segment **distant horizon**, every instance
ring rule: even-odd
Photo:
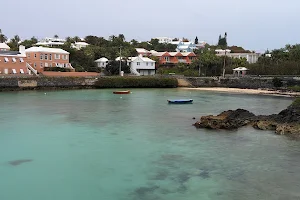
[[[13,8],[11,9],[2,9],[1,14],[6,17],[2,19],[0,27],[5,35],[10,38],[18,34],[22,39],[34,36],[38,38],[50,37],[56,34],[62,37],[73,36],[77,35],[81,37],[89,35],[101,36],[106,38],[112,35],[124,34],[127,40],[135,39],[138,41],[147,41],[154,37],[185,37],[192,40],[197,36],[199,40],[203,40],[210,44],[216,44],[220,34],[228,33],[228,45],[232,45],[241,46],[246,49],[257,51],[271,50],[281,48],[288,44],[293,44],[300,43],[300,29],[297,25],[299,21],[298,9],[300,6],[300,1],[292,0],[280,1],[282,0],[253,0],[250,2],[246,2],[238,0],[229,0],[225,1],[213,0],[208,1],[200,0],[190,0],[182,5],[182,1],[176,0],[169,0],[161,1],[157,0],[147,1],[128,0],[125,2],[121,0],[110,1],[102,0],[98,1],[92,0],[53,0],[50,5],[57,5],[56,9],[46,8],[43,1],[36,0],[18,1],[5,1],[1,4],[2,8]]]

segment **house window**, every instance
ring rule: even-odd
[[[36,68],[36,63],[34,63],[34,68]]]
[[[148,66],[148,62],[146,62],[146,66]]]
[[[60,59],[60,55],[59,54],[55,54],[55,59]]]
[[[137,62],[137,65],[140,65],[140,62]]]
[[[165,61],[169,61],[169,57],[164,57]]]
[[[29,54],[28,52],[27,57],[30,58],[30,53]]]
[[[63,60],[67,60],[68,58],[68,56],[67,55],[63,55]]]
[[[43,54],[40,54],[40,60],[43,60]]]
[[[34,58],[38,57],[36,56],[38,55],[34,54]]]
[[[45,67],[48,67],[48,63],[45,63]]]
[[[49,60],[52,60],[52,54],[49,54]]]
[[[43,63],[42,64],[41,62],[40,67],[43,68]]]
[[[19,58],[20,62],[23,63],[24,62],[23,58]]]
[[[47,60],[48,60],[48,54],[44,54],[44,59]]]
[[[153,66],[153,63],[151,63],[151,66]]]
[[[5,63],[9,62],[8,58],[6,56],[4,59]]]
[[[16,58],[12,58],[12,60],[15,64],[16,61]]]

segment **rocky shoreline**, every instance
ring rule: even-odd
[[[283,110],[279,114],[265,115],[256,115],[248,111],[243,109],[231,110],[225,111],[216,116],[210,115],[201,117],[200,121],[198,121],[193,125],[198,128],[217,129],[225,129],[230,130],[239,128],[245,126],[251,126],[254,128],[261,130],[273,130],[277,134],[282,135],[286,135],[290,137],[300,139],[300,98],[297,98],[289,107]]]

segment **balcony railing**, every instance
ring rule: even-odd
[[[178,62],[181,63],[185,63],[188,62],[184,59],[178,59]]]

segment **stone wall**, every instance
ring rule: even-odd
[[[273,82],[273,78],[271,77],[266,77],[262,78],[258,77],[257,78],[253,77],[235,78],[228,78],[208,77],[191,77],[185,79],[190,82],[194,87],[223,87],[252,89],[265,88],[274,88]],[[282,79],[283,81],[283,87],[285,87],[289,84],[287,83],[292,81],[300,85],[300,81],[292,78],[288,78],[290,79]]]
[[[0,91],[9,90],[16,90],[37,89],[58,88],[56,89],[91,88],[95,88],[95,84],[98,78],[92,77],[17,77],[7,77],[3,78],[0,78]],[[179,77],[180,81],[186,83],[182,86],[189,87],[219,87],[242,88],[254,89],[263,88],[274,88],[273,83],[273,78],[271,77],[232,78],[225,78],[225,79],[217,77]],[[287,78],[289,79],[283,79],[283,87],[287,87],[289,83],[293,82],[293,85],[300,85],[300,79]]]
[[[89,77],[17,77],[10,77],[8,78],[0,78],[0,90],[21,90],[32,89],[53,88],[62,88],[60,89],[67,88],[71,89],[74,88],[93,88],[96,80],[98,79],[94,77],[93,78]]]

